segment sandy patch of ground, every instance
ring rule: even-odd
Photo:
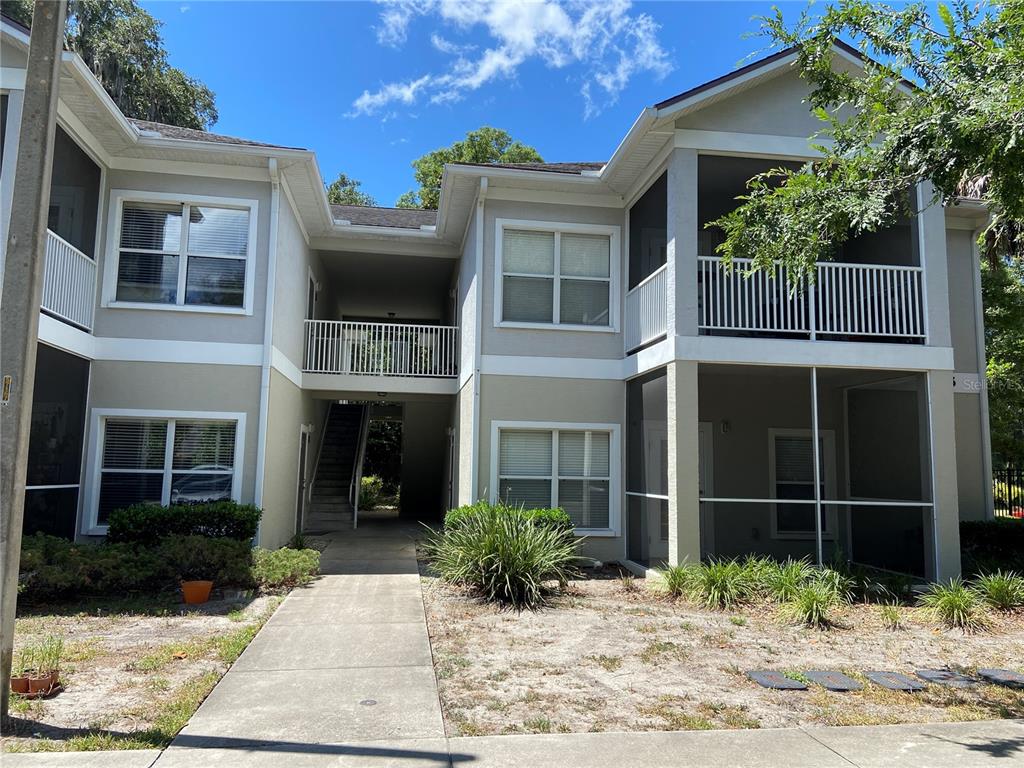
[[[64,690],[52,698],[27,701],[12,697],[11,713],[16,719],[12,735],[0,741],[4,750],[116,747],[125,748],[159,746],[171,730],[198,705],[277,604],[280,598],[262,597],[238,601],[212,601],[197,608],[159,599],[121,606],[100,602],[74,610],[42,608],[27,612],[16,621],[15,650],[53,634],[64,638],[65,656],[60,675]]]
[[[1024,692],[985,685],[964,692],[930,685],[922,694],[893,693],[869,684],[861,693],[834,694],[810,686],[807,692],[770,692],[749,681],[742,672],[752,669],[797,670],[832,669],[852,674],[876,668],[912,674],[915,669],[945,667],[970,671],[978,667],[1022,668],[1024,661],[1024,616],[998,617],[990,633],[971,635],[937,629],[918,609],[902,608],[905,629],[890,632],[882,624],[879,605],[853,605],[838,614],[843,626],[826,632],[784,625],[771,605],[750,606],[731,613],[709,611],[663,599],[641,579],[633,592],[608,569],[600,577],[573,582],[568,594],[543,611],[515,613],[483,604],[427,575],[423,581],[427,618],[448,735],[544,732],[629,731],[868,724],[1024,717]]]

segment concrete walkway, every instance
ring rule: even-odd
[[[159,767],[231,765],[331,764],[339,743],[358,766],[363,753],[402,752],[401,744],[437,741],[424,749],[434,764],[447,762],[442,720],[415,558],[415,539],[421,527],[396,521],[363,523],[358,530],[333,530],[319,520],[316,527],[327,532],[315,538],[327,542],[321,557],[321,578],[307,588],[293,590],[155,765]]]

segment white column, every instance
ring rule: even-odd
[[[693,563],[700,561],[698,394],[698,365],[696,361],[676,361],[667,364],[668,487],[669,543],[669,565],[676,565],[687,561]]]
[[[667,171],[667,336],[671,341],[676,335],[691,336],[697,335],[697,234],[698,226],[697,203],[697,154],[695,150],[677,148],[669,155]]]
[[[931,530],[926,527],[926,545],[932,545],[933,551],[928,559],[932,562],[932,577],[938,580],[947,580],[959,575],[961,570],[959,532],[959,520],[953,382],[953,373],[948,371],[930,371],[927,375],[930,456],[933,514]]]
[[[948,347],[952,346],[949,314],[948,271],[946,241],[945,213],[941,201],[931,202],[934,190],[930,183],[919,184],[915,191],[917,208],[921,211],[917,217],[917,244],[924,273],[925,322],[928,336],[927,343],[931,346]]]
[[[8,94],[8,106],[2,163],[2,170],[0,170],[0,284],[2,284],[6,255],[8,234],[10,222],[14,180],[19,142],[24,90],[11,90]]]

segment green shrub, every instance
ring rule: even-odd
[[[151,550],[161,570],[165,584],[173,585],[179,580],[211,580],[219,586],[250,586],[252,582],[250,571],[252,552],[249,542],[225,538],[210,538],[202,536],[171,536],[163,540]]]
[[[946,584],[934,583],[919,599],[919,603],[937,620],[949,628],[958,628],[967,633],[984,629],[989,623],[985,611],[984,601],[980,593],[972,587],[966,585],[957,577]]]
[[[997,570],[993,573],[980,576],[974,580],[973,585],[988,605],[998,610],[1007,611],[1024,606],[1024,578],[1014,572]]]
[[[783,617],[802,625],[826,630],[833,625],[832,610],[849,601],[851,594],[851,578],[831,568],[811,568],[811,572],[808,579],[797,588],[790,598],[783,603],[781,610]]]
[[[574,562],[580,545],[570,529],[561,524],[551,526],[548,515],[536,516],[530,511],[498,505],[478,504],[472,513],[459,513],[450,524],[447,516],[444,531],[432,533],[425,542],[425,550],[434,567],[445,581],[472,589],[487,601],[509,604],[516,608],[535,607],[542,603],[546,595],[545,582],[556,581],[561,585],[578,575]]]
[[[252,576],[258,588],[264,592],[278,591],[306,584],[319,572],[320,553],[312,549],[299,549],[284,548],[277,550],[255,548],[252,554]]]
[[[359,509],[372,509],[379,504],[383,495],[384,482],[382,478],[376,475],[370,475],[361,477],[359,500]]]
[[[688,598],[706,607],[716,609],[730,609],[739,604],[748,600],[754,593],[754,584],[751,577],[751,571],[742,563],[733,559],[713,560],[706,563],[681,566],[681,573],[670,575],[666,578],[681,582],[682,588]],[[666,577],[664,570],[661,576]]]
[[[996,519],[985,521],[965,521],[960,523],[960,538],[965,572],[973,574],[1003,570],[1011,570],[1024,574],[1024,520],[1010,519]]]
[[[133,592],[156,592],[166,589],[176,589],[181,578],[209,578],[220,586],[229,585],[248,586],[253,583],[249,570],[251,548],[248,542],[195,536],[172,536],[155,545],[149,546],[118,543],[78,543],[42,534],[23,538],[19,581],[27,600],[40,600],[96,595],[117,596]]]
[[[880,610],[880,617],[885,628],[891,631],[896,631],[903,629],[904,625],[900,608],[897,604],[883,604]]]
[[[663,581],[666,589],[671,597],[678,598],[686,597],[689,593],[690,585],[692,581],[692,572],[695,567],[688,564],[679,565],[655,570]]]
[[[763,574],[759,580],[765,594],[772,599],[782,604],[793,600],[801,590],[809,584],[815,576],[816,570],[807,559],[795,560],[790,558],[781,563],[774,562],[763,570]]]
[[[574,527],[572,522],[568,515],[561,508],[546,508],[526,509],[522,507],[513,507],[500,502],[494,505],[482,500],[473,504],[460,507],[450,510],[446,513],[444,520],[444,529],[453,529],[459,527],[467,520],[481,514],[488,514],[494,511],[520,514],[525,519],[537,525],[572,531]]]
[[[110,512],[107,540],[112,543],[153,544],[169,536],[201,536],[249,541],[255,536],[262,511],[253,505],[243,505],[233,501],[217,501],[208,503],[188,504],[177,504],[165,507],[157,504],[139,504]]]

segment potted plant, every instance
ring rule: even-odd
[[[202,547],[189,548],[181,553],[178,563],[179,576],[184,602],[188,604],[201,604],[208,601],[213,587],[213,581],[208,578],[212,572],[212,566]]]
[[[28,669],[32,667],[31,659],[34,654],[34,648],[30,646],[21,650],[15,657],[13,661],[10,682],[11,691],[16,694],[25,695],[29,693],[29,684]]]
[[[11,686],[14,692],[31,697],[43,697],[56,692],[60,687],[60,666],[63,655],[64,645],[63,638],[56,636],[50,636],[40,643],[27,647],[20,652],[17,667],[18,675],[12,674]]]

